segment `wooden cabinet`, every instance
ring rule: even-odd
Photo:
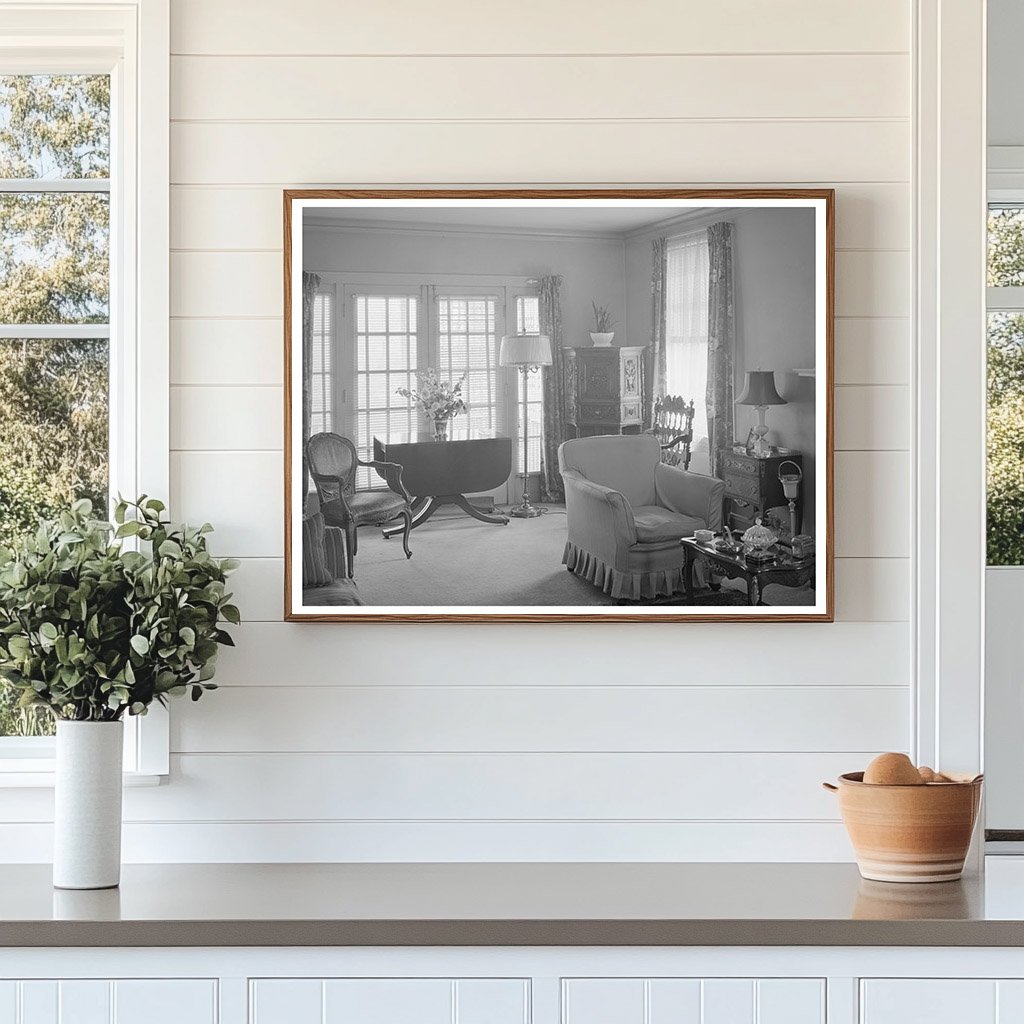
[[[565,350],[565,408],[567,425],[572,436],[580,437],[615,433],[637,433],[642,431],[645,399],[643,347],[571,348]]]
[[[802,453],[793,453],[762,458],[728,452],[723,458],[723,477],[725,485],[725,513],[727,525],[734,529],[742,531],[754,524],[756,518],[763,515],[767,509],[780,506],[788,507],[788,502],[783,493],[782,485],[778,478],[779,468],[783,462],[793,462],[803,470]],[[798,517],[802,510],[803,491],[801,485],[800,495],[797,500]]]

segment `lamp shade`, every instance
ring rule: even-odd
[[[499,364],[503,366],[543,366],[552,364],[552,353],[550,339],[544,335],[532,335],[521,334],[502,336],[499,354]]]
[[[789,404],[781,397],[776,390],[773,371],[755,370],[746,372],[746,378],[745,387],[741,396],[736,400],[736,404],[752,406],[763,406]]]

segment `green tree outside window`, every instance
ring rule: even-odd
[[[109,190],[102,181],[110,177],[110,84],[108,76],[76,75],[0,75],[0,178],[19,181],[17,190],[0,192],[0,322],[5,328],[0,347],[0,546],[79,498],[88,498],[100,516],[107,514],[108,491],[109,297]],[[43,735],[52,728],[48,718],[19,710],[11,693],[0,685],[0,735]],[[35,183],[63,182],[58,192]],[[17,326],[36,328],[19,337]]]

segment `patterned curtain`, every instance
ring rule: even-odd
[[[543,382],[543,424],[541,454],[541,482],[542,500],[558,502],[564,500],[564,488],[558,468],[557,450],[565,437],[564,376],[564,363],[560,291],[562,283],[561,275],[549,275],[539,279],[539,323],[541,333],[549,337],[551,342],[553,365],[542,368]]]
[[[309,488],[309,472],[306,455],[306,444],[310,438],[311,424],[312,349],[313,331],[313,312],[314,302],[321,280],[318,275],[303,271],[302,280],[302,446],[303,511],[305,511],[305,503]]]
[[[649,390],[647,405],[644,411],[645,429],[649,429],[653,425],[654,407],[657,399],[664,396],[666,383],[666,293],[667,237],[662,237],[652,240],[652,271],[651,286],[652,308],[651,345],[651,384]]]
[[[708,369],[706,394],[711,473],[721,478],[723,473],[723,458],[734,442],[734,385],[733,354],[735,345],[734,291],[733,286],[733,224],[720,221],[707,229],[709,253]]]

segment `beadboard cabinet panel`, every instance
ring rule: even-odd
[[[906,52],[910,45],[910,9],[887,0],[837,0],[825,8],[816,0],[790,0],[783,18],[776,9],[757,0],[727,0],[711,5],[681,5],[673,0],[657,0],[605,18],[595,18],[588,0],[571,0],[553,6],[543,0],[527,0],[517,6],[515,18],[480,18],[480,8],[470,0],[447,0],[427,19],[417,0],[398,0],[385,5],[338,6],[330,0],[300,0],[283,8],[276,0],[248,0],[245,18],[239,17],[238,0],[177,0],[172,21],[172,53],[358,54],[522,54],[624,53],[642,55],[669,52],[697,53],[844,52]]]
[[[1011,1024],[1006,1020],[1001,1020],[997,1011],[997,982],[986,979],[955,979],[885,980],[873,979],[862,982],[860,1024],[907,1024],[913,1020],[934,1024]]]
[[[452,1024],[522,1024],[529,1019],[529,982],[517,979],[376,978],[372,979],[257,979],[250,981],[250,1024]]]
[[[821,979],[639,979],[568,979],[563,982],[563,1024],[825,1024],[825,982]]]
[[[653,56],[641,61],[621,55],[548,57],[527,55],[443,57],[234,56],[217,58],[180,56],[171,61],[172,120],[310,120],[433,119],[441,109],[450,118],[486,120],[502,119],[779,118],[905,117],[909,101],[908,66],[902,54],[790,55]],[[371,91],[359,87],[370,80],[375,84]],[[762,82],[770,78],[774,87],[766,91]],[[515,91],[507,88],[509,80],[518,83]],[[807,88],[812,79],[819,87]]]
[[[130,979],[118,980],[85,979],[81,980],[41,980],[0,982],[0,1023],[5,1024],[186,1024],[218,1024],[217,997],[217,981],[210,979]]]

